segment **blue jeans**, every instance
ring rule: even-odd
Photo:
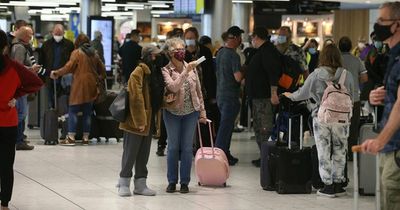
[[[216,142],[216,147],[220,148],[221,149],[228,155],[230,154],[230,148],[232,135],[236,118],[240,110],[240,103],[238,98],[233,98],[229,100],[226,99],[222,100],[217,100],[218,107],[221,115],[219,128],[217,133]]]
[[[178,183],[179,155],[181,160],[180,167],[180,184],[189,184],[190,180],[191,169],[193,153],[193,140],[197,122],[199,117],[199,112],[196,111],[186,115],[181,116],[175,115],[164,109],[163,115],[168,137],[167,158],[167,177],[169,183]]]
[[[89,133],[91,128],[91,119],[93,103],[89,101],[89,103],[80,104],[76,105],[71,105],[69,106],[68,115],[68,132],[71,133],[76,133],[76,128],[78,120],[77,115],[78,112],[82,111],[83,113],[82,119],[83,121],[83,133]]]
[[[28,107],[27,96],[23,96],[19,98],[18,97],[16,104],[16,106],[18,114],[18,124],[17,135],[17,139],[16,144],[22,143],[23,141],[23,136],[25,129],[25,119],[27,115]]]

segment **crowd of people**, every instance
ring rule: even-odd
[[[283,96],[293,101],[307,101],[311,104],[309,129],[313,133],[318,154],[319,172],[324,186],[316,193],[321,196],[336,197],[346,192],[341,183],[346,181],[345,164],[352,158],[351,147],[358,144],[361,111],[363,107],[362,100],[374,106],[381,106],[379,114],[381,131],[376,139],[366,140],[362,145],[363,152],[374,153],[382,152],[381,163],[383,197],[382,201],[385,209],[399,209],[400,183],[400,133],[398,90],[399,72],[398,58],[400,47],[400,2],[382,3],[378,19],[370,36],[372,44],[362,40],[354,47],[350,38],[345,36],[336,41],[330,39],[320,43],[315,39],[306,40],[301,47],[293,43],[291,27],[281,26],[274,41],[265,27],[255,27],[250,36],[250,48],[242,49],[243,30],[236,26],[231,27],[221,35],[224,44],[215,50],[210,37],[200,35],[195,26],[184,30],[177,28],[167,34],[167,40],[160,46],[141,44],[140,31],[136,29],[131,31],[123,45],[118,50],[122,65],[122,81],[128,93],[129,108],[126,120],[118,126],[124,133],[121,166],[117,187],[119,196],[129,196],[133,193],[152,197],[157,193],[147,187],[148,165],[152,135],[159,136],[157,155],[164,156],[167,149],[167,193],[174,193],[179,182],[181,193],[188,193],[194,150],[199,147],[196,132],[197,123],[206,124],[209,118],[213,124],[213,136],[209,137],[208,126],[203,125],[200,133],[208,146],[215,137],[215,145],[226,153],[229,165],[234,166],[240,161],[231,152],[231,142],[240,111],[250,106],[252,113],[253,123],[256,142],[260,150],[263,142],[274,140],[276,123],[275,118]],[[99,94],[98,83],[106,78],[101,32],[97,32],[92,42],[85,34],[80,34],[73,43],[64,37],[64,27],[56,23],[52,32],[52,37],[43,43],[36,58],[31,43],[34,32],[26,21],[16,21],[16,31],[8,34],[0,30],[0,78],[2,89],[0,109],[1,203],[2,210],[7,209],[11,197],[13,182],[13,166],[15,150],[33,150],[24,136],[25,120],[28,108],[28,94],[37,92],[45,81],[48,90],[49,108],[55,108],[54,100],[62,94],[68,95],[68,126],[60,140],[61,145],[75,145],[78,117],[78,112],[82,112],[82,145],[88,145],[93,105]],[[337,83],[345,88],[351,101],[352,112],[348,114],[349,122],[332,124],[322,122],[320,109],[326,99],[324,92],[331,83]],[[285,87],[282,80],[285,68],[295,67],[299,76],[295,86]],[[254,159],[251,163],[260,168],[260,159]],[[206,60],[200,64],[195,61],[204,56]],[[134,190],[130,190],[132,175]],[[131,173],[135,166],[135,174]]]

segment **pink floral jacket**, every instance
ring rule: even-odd
[[[197,71],[192,71],[188,72],[186,68],[187,64],[186,61],[181,74],[177,71],[175,66],[171,62],[164,67],[163,67],[162,71],[164,78],[167,91],[174,93],[176,97],[176,100],[167,106],[167,110],[178,110],[183,107],[184,99],[184,89],[183,85],[185,80],[189,80],[191,96],[194,109],[200,112],[200,118],[206,118],[206,114],[204,106],[203,96],[202,95],[201,86],[198,75],[197,76]]]

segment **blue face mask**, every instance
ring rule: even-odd
[[[376,41],[375,40],[374,45],[377,49],[381,49],[383,47],[383,43],[380,41]]]
[[[309,48],[308,51],[310,54],[315,54],[317,52],[315,48]]]
[[[282,44],[287,42],[287,37],[285,36],[280,35],[276,38],[278,39],[276,40],[278,44]]]
[[[196,46],[196,40],[192,39],[186,39],[185,42],[187,46]]]

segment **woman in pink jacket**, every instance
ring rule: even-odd
[[[185,45],[183,40],[179,38],[173,38],[166,41],[165,46],[166,54],[171,62],[165,66],[162,71],[165,80],[166,90],[170,97],[166,101],[166,108],[163,115],[168,137],[167,170],[167,176],[169,184],[165,192],[171,193],[175,192],[178,181],[179,158],[180,156],[180,182],[181,186],[180,193],[189,193],[188,185],[190,181],[191,168],[193,152],[193,139],[197,122],[200,118],[200,122],[206,123],[206,116],[200,82],[196,69],[196,63],[192,62],[188,64],[184,61],[185,53]]]

